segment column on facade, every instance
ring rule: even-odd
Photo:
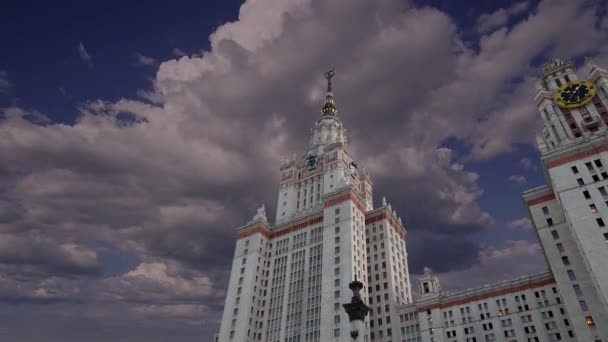
[[[554,106],[551,104],[545,107],[549,114],[550,120],[552,125],[556,128],[559,141],[562,142],[562,141],[566,142],[570,139],[575,137],[570,137],[567,132],[571,130],[564,129],[567,124],[565,121],[565,117],[560,112],[556,110]]]

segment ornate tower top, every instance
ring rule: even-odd
[[[443,294],[438,278],[433,274],[432,270],[428,267],[424,267],[423,271],[424,273],[420,278],[419,276],[418,282],[420,290],[421,298],[437,297]]]
[[[322,108],[322,115],[330,115],[337,116],[337,109],[333,98],[332,87],[331,79],[335,76],[335,68],[325,73],[324,76],[328,82],[327,89],[327,93],[324,104]]]
[[[543,70],[545,74],[545,75],[567,66],[573,67],[574,66],[572,62],[571,61],[567,61],[565,62],[558,58],[554,58],[549,62],[545,64],[544,65]]]

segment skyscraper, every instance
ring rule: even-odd
[[[328,341],[348,341],[350,328],[341,305],[350,300],[349,282],[355,277],[366,285],[360,293],[372,310],[371,316],[377,317],[381,323],[367,326],[359,340],[368,341],[370,333],[391,334],[398,331],[397,306],[412,302],[405,241],[406,231],[396,213],[383,197],[380,207],[374,208],[372,198],[372,184],[369,174],[356,163],[349,150],[345,130],[339,117],[332,90],[333,70],[325,74],[327,81],[327,92],[320,116],[313,125],[307,150],[302,155],[282,163],[275,224],[269,222],[262,206],[251,222],[237,229],[237,240],[219,337],[219,341],[267,341],[271,342]]]
[[[535,100],[544,124],[543,134],[538,139],[544,173],[547,181],[546,185],[527,191],[523,197],[528,207],[548,263],[556,281],[568,312],[571,316],[574,329],[580,341],[608,340],[608,227],[608,143],[608,71],[598,67],[592,59],[586,58],[585,62],[589,72],[583,80],[579,80],[575,72],[574,64],[556,59],[545,65],[542,79],[538,82]]]
[[[355,277],[365,284],[360,296],[372,308],[360,341],[385,342],[499,341],[512,342],[577,341],[608,342],[608,71],[600,68],[590,59],[584,61],[590,71],[585,79],[579,81],[573,64],[556,59],[545,65],[537,86],[535,100],[544,124],[542,135],[537,138],[547,184],[527,191],[522,196],[529,211],[549,268],[548,272],[450,294],[441,289],[439,278],[427,268],[418,280],[420,299],[412,303],[406,244],[406,232],[399,217],[384,198],[378,208],[373,207],[371,179],[364,169],[360,170],[349,152],[345,131],[339,118],[331,87],[332,71],[327,73],[328,89],[321,115],[311,130],[309,148],[299,157],[282,163],[275,225],[269,224],[262,206],[249,224],[237,229],[237,241],[219,338],[220,342],[239,341],[350,341],[349,326],[341,305],[349,301],[348,283]]]

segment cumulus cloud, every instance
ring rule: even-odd
[[[528,183],[527,182],[527,180],[525,176],[521,175],[512,175],[510,176],[509,176],[508,180],[517,184],[521,184],[520,185]]]
[[[467,160],[490,159],[523,143],[532,143],[539,123],[532,100],[534,72],[532,59],[556,55],[569,58],[603,45],[607,36],[594,26],[595,11],[577,2],[556,0],[542,3],[526,21],[514,22],[510,30],[499,29],[469,43],[460,36],[461,28],[446,14],[431,8],[415,8],[396,0],[327,2],[314,0],[270,1],[244,2],[237,21],[220,26],[210,37],[211,49],[200,54],[160,62],[152,88],[139,92],[147,101],[92,99],[79,107],[74,125],[49,122],[40,112],[23,107],[4,108],[0,129],[0,187],[6,200],[0,202],[0,232],[25,245],[27,253],[3,247],[0,271],[0,301],[33,303],[59,301],[62,308],[71,305],[69,301],[86,301],[94,310],[75,320],[85,325],[100,316],[122,327],[120,320],[129,320],[158,333],[146,320],[168,325],[161,317],[186,317],[188,327],[200,315],[211,323],[201,327],[208,338],[217,327],[234,246],[234,228],[246,223],[260,203],[266,203],[272,213],[276,201],[280,156],[304,151],[309,128],[318,117],[323,94],[322,74],[329,66],[337,66],[334,89],[340,117],[347,128],[352,154],[372,175],[376,200],[385,193],[409,230],[410,268],[417,272],[427,263],[436,268],[451,289],[475,286],[491,280],[488,275],[507,278],[544,269],[538,245],[523,241],[510,242],[505,246],[486,247],[471,239],[472,235],[494,224],[493,216],[479,205],[485,194],[477,173],[467,169]],[[114,276],[100,275],[114,267],[102,262],[109,252],[99,246],[135,255],[138,267]],[[452,138],[471,148],[464,157],[441,144]],[[522,269],[519,260],[534,260],[530,269]],[[198,333],[179,340],[201,340]],[[40,240],[27,241],[40,232]],[[148,340],[163,338],[150,333]],[[583,31],[587,39],[577,39]]]
[[[531,230],[533,227],[531,220],[527,217],[523,217],[512,221],[507,224],[508,228],[512,229],[516,229]]]
[[[79,42],[78,49],[79,56],[82,62],[86,64],[87,66],[92,67],[93,65],[92,57],[91,56],[85,48],[85,47],[82,42]]]
[[[134,56],[138,65],[145,66],[154,66],[158,65],[158,61],[154,58],[147,56],[144,55],[140,53],[135,53]]]
[[[186,56],[188,54],[183,50],[178,48],[174,48],[171,53],[175,56],[178,57]]]
[[[538,169],[537,163],[528,158],[523,158],[520,160],[520,164],[524,169],[529,170],[537,171]]]
[[[477,28],[478,32],[482,33],[486,33],[505,25],[511,17],[518,15],[524,12],[528,9],[529,5],[529,1],[522,1],[512,5],[511,7],[507,8],[501,8],[492,13],[488,14],[484,14],[479,17],[477,21]]]

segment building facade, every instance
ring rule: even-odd
[[[384,198],[378,207],[373,206],[371,178],[364,169],[360,170],[349,151],[345,131],[339,118],[331,87],[332,72],[328,73],[328,90],[320,117],[311,128],[309,146],[305,153],[282,164],[275,223],[270,225],[262,207],[250,223],[237,229],[237,241],[218,342],[240,341],[298,342],[303,341],[350,341],[348,319],[341,305],[350,299],[349,282],[356,278],[365,284],[361,294],[371,310],[360,340],[385,342],[452,341],[478,342],[485,341],[515,342],[578,341],[608,342],[608,181],[608,79],[608,71],[600,68],[590,59],[584,60],[590,73],[579,81],[573,64],[555,59],[544,66],[543,75],[537,84],[535,100],[544,124],[542,135],[537,138],[547,184],[527,191],[523,195],[549,268],[549,272],[452,294],[442,291],[439,281],[428,268],[418,281],[420,298],[413,304],[407,260],[406,231],[397,215]]]
[[[397,306],[412,302],[405,241],[406,231],[396,213],[384,199],[379,207],[374,208],[372,198],[372,182],[367,172],[356,164],[349,150],[345,130],[339,118],[331,87],[332,71],[327,74],[328,90],[319,118],[311,129],[308,149],[300,157],[285,161],[281,166],[281,181],[279,187],[275,224],[269,224],[262,206],[251,222],[237,229],[237,241],[218,341],[266,341],[270,342],[329,341],[345,341],[349,339],[350,325],[341,304],[350,301],[351,292],[347,286],[355,277],[367,284],[361,292],[362,298],[369,299],[368,303],[379,323],[366,325],[360,340],[369,341],[371,336],[386,336],[389,340],[398,334]]]
[[[589,75],[580,81],[576,75],[574,65],[556,59],[545,66],[543,78],[538,84],[535,100],[544,123],[543,135],[538,138],[542,164],[547,181],[546,185],[527,191],[523,197],[528,208],[549,265],[564,301],[566,309],[573,318],[572,323],[576,334],[581,341],[608,341],[608,229],[605,224],[608,220],[608,172],[603,165],[608,165],[608,72],[598,66],[588,57],[585,61]]]

